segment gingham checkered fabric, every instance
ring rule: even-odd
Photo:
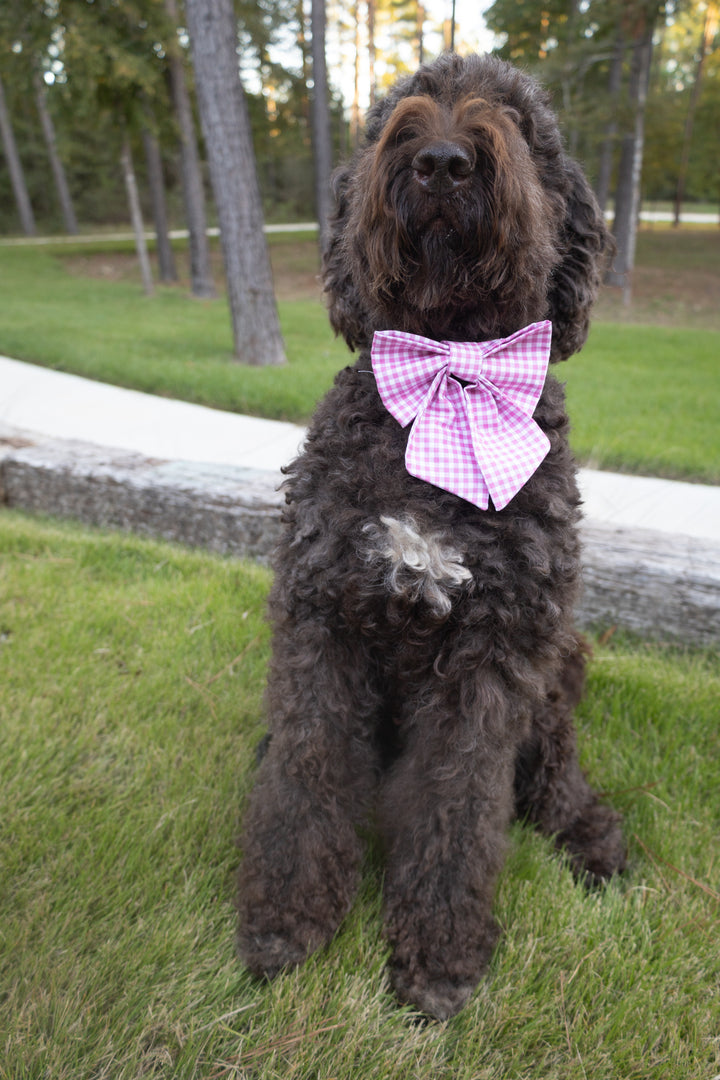
[[[475,343],[439,342],[420,336],[398,331],[375,332],[370,356],[382,403],[404,428],[414,419],[406,451],[406,467],[412,475],[454,493],[484,510],[488,508],[490,497],[496,510],[503,509],[533,474],[549,450],[549,440],[531,417],[544,385],[549,358],[552,329],[550,321],[536,322],[505,339]]]

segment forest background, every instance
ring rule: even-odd
[[[636,137],[640,116],[642,165],[641,197],[645,204],[682,199],[711,209],[720,203],[720,43],[717,0],[496,0],[482,15],[482,5],[459,9],[453,24],[451,0],[424,6],[414,0],[329,0],[325,11],[332,155],[334,162],[350,152],[360,135],[364,110],[397,76],[452,45],[462,53],[492,40],[498,53],[536,74],[552,92],[570,151],[582,160],[603,203],[612,198],[621,180],[623,143]],[[0,161],[0,233],[73,231],[128,223],[128,209],[121,160],[125,147],[131,155],[144,214],[152,218],[151,180],[160,165],[169,224],[179,228],[185,221],[177,102],[173,94],[171,64],[181,61],[194,112],[193,75],[183,11],[171,0],[7,0],[0,12],[0,108],[15,143],[27,202],[24,219],[6,149]],[[248,103],[265,218],[269,222],[308,221],[315,216],[311,105],[312,83],[310,0],[236,0],[240,69]],[[66,187],[64,200],[56,164],[51,173],[53,144]],[[204,156],[200,126],[195,117],[201,162]]]

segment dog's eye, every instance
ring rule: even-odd
[[[415,125],[411,124],[407,124],[399,128],[395,134],[395,145],[399,146],[416,139],[420,137],[420,133]]]
[[[516,126],[528,146],[532,148],[535,143],[535,124],[531,115],[525,116],[519,111],[514,108],[508,106],[505,110],[505,114],[510,121]]]

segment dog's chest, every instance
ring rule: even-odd
[[[471,608],[480,622],[494,610],[527,612],[562,600],[577,572],[574,532],[566,528],[575,512],[571,504],[574,488],[563,479],[569,467],[562,456],[550,454],[538,477],[533,477],[504,511],[482,510],[452,494],[409,474],[405,461],[408,433],[381,406],[371,371],[346,369],[318,410],[304,455],[292,471],[289,543],[295,554],[305,553],[294,573],[327,611],[338,604],[346,623],[376,631],[387,615],[393,624],[399,618],[429,618],[434,625]]]
[[[359,552],[371,571],[376,573],[389,594],[413,604],[422,601],[438,616],[449,615],[454,600],[472,588],[473,574],[464,562],[464,553],[454,545],[451,532],[421,528],[411,515],[399,516],[381,515],[378,520],[372,520],[365,523],[359,543]]]
[[[390,596],[407,605],[421,603],[437,616],[446,617],[457,599],[472,588],[473,574],[466,562],[465,546],[459,537],[456,526],[463,513],[459,513],[460,501],[438,488],[409,474],[405,462],[408,429],[404,429],[379,405],[378,413],[367,423],[358,425],[352,448],[347,448],[353,463],[357,487],[355,494],[359,505],[366,508],[366,518],[358,523],[354,547],[370,578]]]

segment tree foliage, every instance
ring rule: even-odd
[[[591,175],[599,178],[603,147],[609,135],[614,156],[610,187],[614,192],[622,137],[634,124],[633,107],[626,94],[634,51],[643,20],[654,20],[654,48],[648,88],[641,196],[647,201],[673,199],[685,121],[691,97],[701,31],[709,8],[717,9],[717,0],[634,0],[496,0],[487,13],[488,26],[500,37],[500,54],[534,72],[552,92],[571,150],[581,157]],[[698,104],[685,193],[690,200],[713,201],[720,199],[720,111],[720,41],[715,20]],[[619,89],[613,92],[610,73],[619,47],[622,63]]]
[[[177,149],[179,135],[169,88],[168,56],[179,48],[194,96],[181,8],[179,34],[167,14],[162,0],[5,0],[0,5],[0,76],[34,214],[41,229],[62,230],[63,222],[54,185],[48,182],[49,162],[32,80],[39,69],[46,84],[46,102],[80,226],[128,221],[123,182],[118,164],[123,128],[128,128],[145,217],[151,216],[141,133],[151,110],[152,131],[161,149],[171,225],[183,224],[183,205]],[[615,190],[621,138],[632,116],[624,98],[632,51],[623,40],[621,93],[611,91],[611,73],[623,20],[637,5],[626,0],[495,0],[486,17],[502,55],[532,71],[550,88],[564,124],[568,144],[596,179],[602,173],[603,147],[611,148],[610,194]],[[310,115],[309,0],[235,0],[242,77],[246,89],[264,209],[269,220],[308,220],[315,210]],[[426,60],[441,40],[437,28],[412,0],[328,0],[328,65],[333,161],[348,151],[354,68],[358,68],[360,121],[364,100],[418,62],[423,28]],[[642,193],[645,201],[674,198],[703,25],[708,10],[717,11],[717,0],[667,0],[656,29],[646,114]],[[716,16],[694,117],[685,188],[687,200],[720,200],[720,58]],[[18,231],[19,225],[7,164],[0,154],[0,231]]]

